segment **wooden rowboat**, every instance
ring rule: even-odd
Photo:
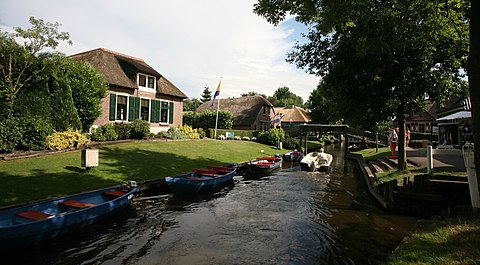
[[[211,191],[228,183],[232,181],[237,169],[236,168],[232,168],[220,166],[207,166],[207,169],[192,169],[192,172],[187,173],[165,178],[165,181],[173,194],[176,195],[192,195],[203,192]]]
[[[93,223],[99,219],[112,214],[129,203],[137,191],[137,187],[118,186],[53,199],[7,208],[0,209],[0,249],[4,250],[17,247],[32,245],[46,239],[56,237],[70,231],[79,229]]]

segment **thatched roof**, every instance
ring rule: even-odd
[[[299,107],[294,106],[290,108],[284,107],[275,107],[274,109],[275,113],[279,113],[279,111],[282,115],[281,121],[284,122],[306,123],[309,123],[311,120],[309,115],[304,109]]]
[[[219,109],[229,111],[232,113],[233,119],[233,125],[237,126],[242,125],[250,125],[254,123],[263,106],[267,106],[273,108],[273,105],[262,96],[246,96],[244,97],[234,98],[220,99]],[[214,106],[210,108],[212,101],[207,101],[198,107],[196,111],[201,112],[207,110],[216,111],[217,102],[215,100]]]
[[[111,85],[128,88],[135,89],[137,88],[137,73],[142,73],[157,77],[157,93],[167,95],[183,98],[187,98],[187,96],[168,80],[141,59],[102,48],[99,48],[70,56],[72,59],[84,61],[89,63],[100,72],[107,82]]]

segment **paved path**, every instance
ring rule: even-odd
[[[466,172],[466,170],[463,158],[462,151],[457,149],[433,149],[433,164],[434,170],[441,170],[457,172]],[[426,166],[427,164],[427,152],[425,148],[415,149],[408,147],[406,148],[407,155],[407,160],[419,165]]]

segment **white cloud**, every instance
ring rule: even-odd
[[[65,54],[71,54],[102,47],[141,58],[165,76],[190,97],[199,97],[205,85],[210,86],[212,92],[216,88],[219,78],[222,77],[221,97],[237,96],[250,90],[271,96],[278,87],[287,86],[293,92],[307,100],[310,93],[317,85],[319,78],[309,75],[285,62],[286,53],[294,44],[288,37],[295,33],[293,28],[275,27],[253,13],[253,0],[237,0],[233,1],[211,0],[142,1],[110,0],[99,1],[93,0],[76,1],[54,0],[37,1],[33,0],[1,0],[0,23],[10,27],[29,28],[28,17],[33,16],[52,22],[62,23],[61,31],[69,32],[74,46],[62,45],[58,49]]]

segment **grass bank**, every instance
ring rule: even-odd
[[[231,162],[243,162],[262,155],[272,155],[280,151],[275,148],[253,142],[237,141],[191,140],[187,141],[142,141],[102,146],[98,147],[99,151],[99,166],[88,171],[80,167],[81,152],[77,151],[55,154],[46,156],[4,161],[0,161],[0,206],[65,195],[119,184],[122,180],[134,180],[138,181],[161,178],[170,175],[186,172],[195,167],[199,168],[209,165],[221,165]]]
[[[418,223],[417,231],[406,238],[392,256],[387,264],[392,265],[421,264],[437,264],[441,265],[456,264],[480,264],[480,216],[477,212],[472,214],[459,216],[451,218],[434,218],[424,221]]]

